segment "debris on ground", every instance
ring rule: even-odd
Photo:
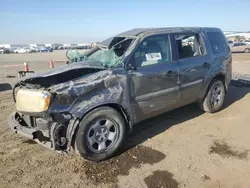
[[[242,151],[241,152],[236,150],[232,149],[233,148],[226,143],[221,141],[216,140],[210,148],[209,154],[214,153],[218,154],[223,157],[232,157],[240,159],[246,159],[248,155],[248,150]]]
[[[148,188],[178,188],[179,184],[173,177],[173,174],[167,171],[162,171],[158,170],[153,172],[153,175],[151,175],[145,178],[144,181]]]

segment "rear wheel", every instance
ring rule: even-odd
[[[204,99],[200,104],[201,109],[204,111],[212,113],[219,111],[222,107],[225,97],[225,87],[222,81],[220,80],[215,80],[213,81],[212,81],[209,87],[209,89]]]
[[[250,53],[250,49],[248,48],[247,48],[243,51],[246,53]]]
[[[126,132],[125,122],[123,116],[118,112],[112,108],[108,107],[101,107],[94,110],[87,114],[80,123],[76,136],[76,141],[75,145],[78,152],[85,158],[94,161],[100,161],[105,160],[113,156],[118,150],[122,144],[125,138]]]

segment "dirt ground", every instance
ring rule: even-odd
[[[21,136],[12,133],[8,127],[7,117],[14,109],[11,90],[11,85],[16,82],[17,71],[23,69],[23,62],[28,61],[31,69],[37,72],[48,69],[50,59],[54,60],[57,66],[65,62],[65,51],[58,51],[51,53],[0,55],[0,176],[0,187],[69,187],[91,188],[96,187],[122,187],[140,188],[144,187],[155,188],[159,187],[174,188],[180,187],[195,188],[250,188],[250,128],[249,124],[250,120],[249,112],[250,108],[250,87],[230,86],[223,110],[214,114],[202,113],[197,106],[193,104],[170,112],[141,123],[137,125],[134,131],[130,136],[121,154],[107,161],[98,164],[84,160],[75,154],[63,155],[47,149]],[[250,54],[233,54],[233,71],[250,75]]]

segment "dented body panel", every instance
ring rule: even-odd
[[[127,107],[126,103],[127,93],[125,92],[126,82],[126,76],[121,74],[117,75],[116,71],[106,70],[98,72],[87,77],[54,86],[51,88],[51,92],[57,93],[57,97],[53,103],[52,103],[48,112],[50,113],[54,113],[66,111],[78,118],[82,118],[85,113],[99,105],[108,104],[118,104]]]
[[[81,119],[90,111],[100,106],[107,105],[116,108],[123,116],[130,131],[135,123],[190,103],[199,101],[203,99],[212,80],[218,76],[222,78],[226,88],[231,80],[231,66],[232,58],[230,52],[215,54],[206,33],[210,31],[221,32],[221,30],[216,28],[161,28],[153,29],[135,29],[120,34],[114,38],[109,39],[103,42],[109,50],[118,43],[128,38],[130,43],[126,48],[121,57],[121,64],[114,68],[107,68],[98,62],[91,60],[85,60],[58,67],[43,73],[34,75],[30,77],[23,78],[16,86],[27,89],[45,91],[50,93],[51,97],[49,108],[44,112],[38,113],[17,111],[11,118],[10,124],[13,130],[17,132],[21,130],[28,129],[35,139],[39,137],[38,131],[41,131],[52,143],[51,147],[57,150],[69,150],[73,136]],[[147,39],[152,36],[163,36],[167,38],[170,44],[170,57],[166,63],[161,63],[136,67],[132,62],[133,56],[143,43]],[[196,57],[180,58],[176,52],[177,46],[175,39],[176,35],[190,34],[194,33],[199,35],[205,47],[205,54]]]

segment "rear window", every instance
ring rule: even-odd
[[[216,54],[220,53],[227,52],[229,48],[228,47],[228,43],[224,36],[221,32],[207,32],[207,35],[212,47],[214,53]]]

